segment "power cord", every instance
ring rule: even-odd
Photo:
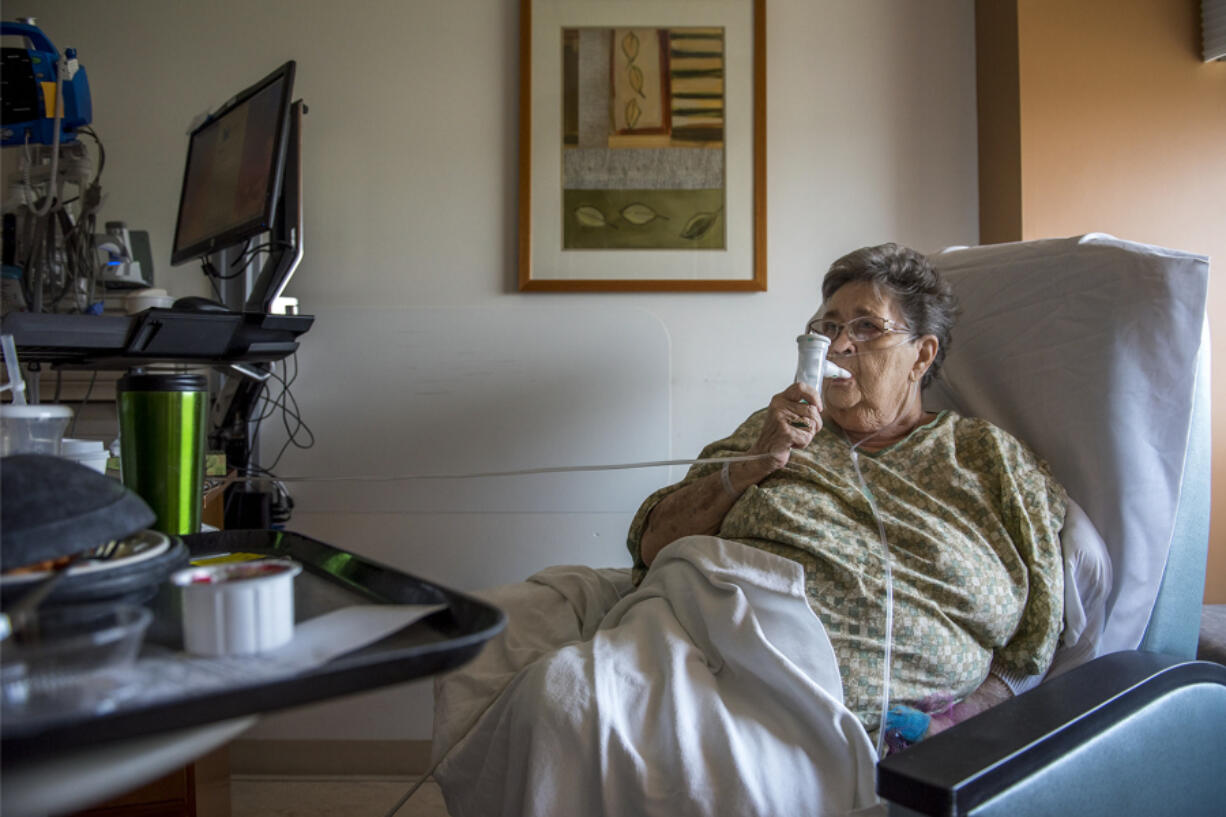
[[[281,361],[282,373],[277,373],[275,363],[269,370],[269,376],[261,386],[250,421],[255,427],[252,437],[252,449],[258,448],[260,436],[265,422],[280,414],[282,424],[286,432],[286,440],[268,467],[249,465],[242,470],[245,478],[260,478],[272,484],[274,493],[270,508],[270,516],[272,524],[283,525],[291,519],[295,503],[284,482],[277,477],[275,469],[290,446],[305,450],[314,446],[315,435],[302,417],[298,403],[291,390],[299,374],[297,354]]]

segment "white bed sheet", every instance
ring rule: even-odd
[[[435,682],[439,704],[452,714],[436,726],[436,753],[447,756],[434,772],[455,817],[602,815],[617,817],[883,813],[874,791],[876,754],[860,722],[842,704],[841,681],[830,642],[804,596],[803,572],[798,564],[757,549],[713,537],[695,536],[676,541],[661,552],[641,587],[617,601],[590,637],[584,637],[615,584],[593,570],[579,567],[544,572],[528,583],[486,596],[496,602],[517,601],[502,647],[481,655],[471,669]],[[552,651],[543,645],[537,628],[557,634],[566,629],[577,638]],[[473,677],[493,682],[484,690],[471,685]],[[559,629],[552,616],[572,622]]]

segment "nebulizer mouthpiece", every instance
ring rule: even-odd
[[[798,365],[794,382],[803,382],[820,389],[821,380],[826,378],[847,379],[852,377],[851,373],[827,360],[827,353],[831,340],[823,334],[804,334],[797,337],[798,353]]]

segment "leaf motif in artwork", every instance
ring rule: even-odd
[[[628,128],[633,129],[636,125],[642,114],[642,109],[638,104],[636,99],[631,98],[625,107],[625,117]]]
[[[639,38],[633,31],[629,31],[623,38],[621,42],[621,46],[623,53],[629,62],[633,62],[637,57],[639,52],[640,44]]]
[[[690,240],[697,240],[702,238],[711,228],[714,224],[719,214],[719,210],[712,212],[706,212],[698,213],[691,217],[686,223],[680,234],[681,237]]]
[[[588,205],[583,205],[575,209],[574,214],[577,221],[583,226],[597,228],[612,226],[607,221],[602,211],[595,207]]]
[[[645,225],[658,218],[667,220],[667,217],[660,214],[655,211],[648,205],[641,203],[634,203],[629,205],[620,211],[621,216],[628,222],[637,226]]]
[[[636,65],[630,65],[627,71],[628,75],[628,82],[632,90],[644,98],[647,98],[643,90],[644,82],[644,76],[642,70]]]

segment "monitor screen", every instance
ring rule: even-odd
[[[171,262],[177,264],[231,247],[269,230],[273,222],[285,161],[288,122],[295,63],[291,60],[234,98],[191,133],[177,219]]]

